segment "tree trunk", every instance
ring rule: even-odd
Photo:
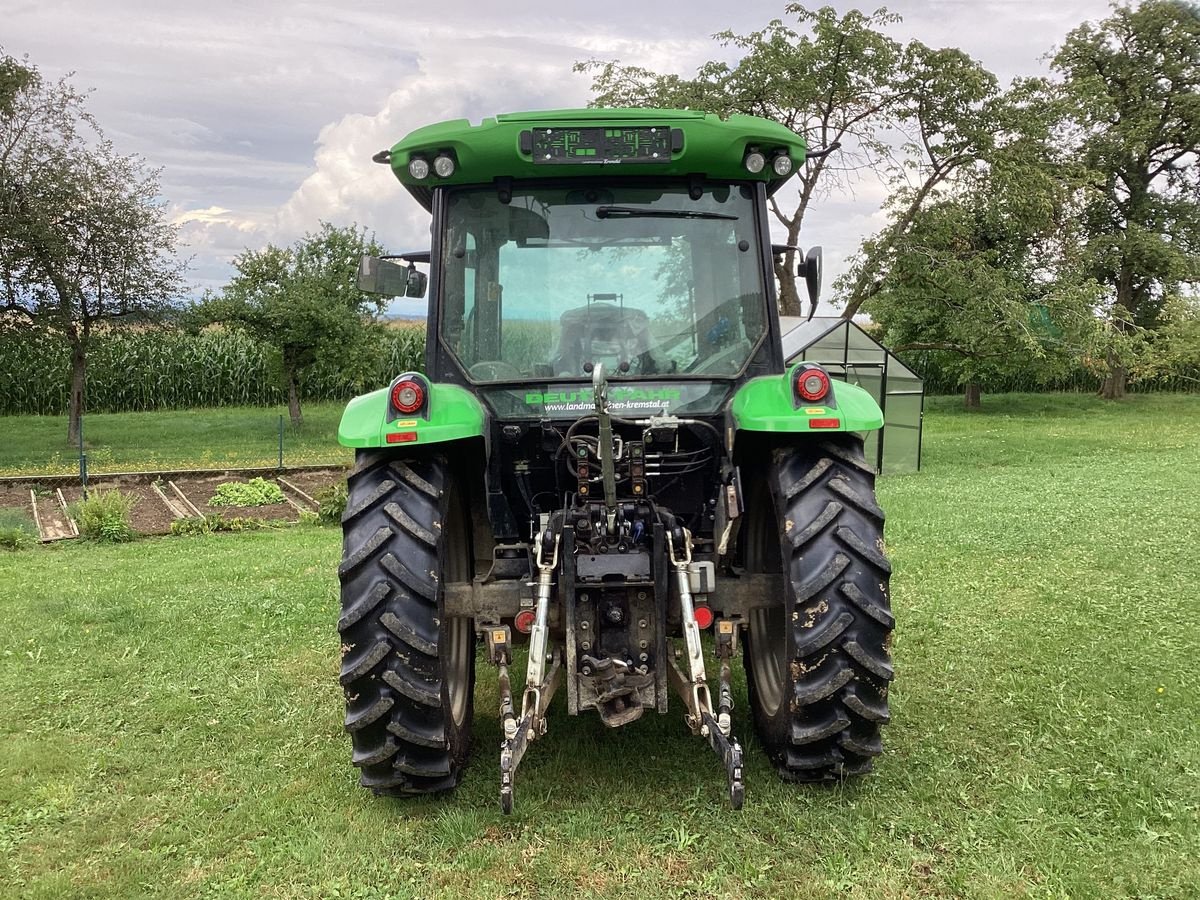
[[[71,343],[71,365],[70,388],[68,402],[68,431],[67,440],[69,445],[77,447],[80,437],[81,420],[84,410],[84,403],[86,379],[86,354],[84,344],[76,338]]]
[[[790,268],[787,262],[787,256],[795,256],[790,253],[785,256],[783,263],[777,262],[774,267],[779,286],[779,296],[778,300],[779,312],[780,316],[789,316],[802,317],[806,315],[797,287],[794,261]]]
[[[970,382],[965,385],[964,402],[964,407],[968,410],[977,410],[981,409],[981,392],[979,383]]]
[[[1131,322],[1135,321],[1135,294],[1133,266],[1126,259],[1119,268],[1116,286],[1116,302],[1113,308],[1112,316],[1114,327],[1124,335],[1131,330]],[[1121,399],[1125,396],[1128,377],[1128,370],[1119,358],[1115,350],[1109,349],[1106,359],[1108,370],[1102,383],[1100,394],[1103,399],[1114,400]]]
[[[1108,400],[1115,400],[1124,398],[1126,394],[1128,375],[1128,369],[1118,361],[1115,353],[1110,352],[1107,359],[1108,371],[1101,385],[1100,396]]]
[[[291,424],[295,427],[301,426],[303,420],[299,398],[298,384],[294,370],[288,370],[287,374],[288,392],[288,407]]]

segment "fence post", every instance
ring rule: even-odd
[[[79,424],[79,466],[82,494],[84,500],[88,499],[88,480],[87,457],[84,447],[84,417],[81,412]]]
[[[278,458],[277,471],[282,471],[284,466],[283,464],[284,448],[284,416],[280,414],[278,422]]]

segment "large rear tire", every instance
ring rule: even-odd
[[[343,558],[339,570],[342,612],[338,624],[342,645],[341,680],[346,696],[345,728],[352,738],[352,763],[361,769],[361,784],[378,794],[399,795],[430,793],[455,788],[462,777],[470,742],[475,653],[472,620],[442,616],[440,583],[470,580],[472,563],[468,519],[444,458],[434,456],[401,458],[387,452],[360,450],[348,480],[348,499],[343,521]]]
[[[873,758],[881,752],[880,728],[889,720],[888,687],[894,675],[889,650],[894,623],[888,593],[890,566],[883,552],[883,513],[875,499],[873,470],[864,460],[861,441],[848,436],[810,448],[774,449],[765,482],[752,502],[745,532],[745,560],[749,571],[786,573],[786,594],[778,603],[751,614],[744,655],[750,703],[758,737],[783,778],[795,781],[833,781],[870,771]]]

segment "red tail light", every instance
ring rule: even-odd
[[[411,414],[420,409],[424,402],[425,394],[423,387],[417,382],[412,380],[406,380],[395,383],[391,391],[391,402],[394,408],[403,414]]]
[[[796,382],[796,389],[801,398],[808,402],[816,402],[822,400],[828,393],[830,386],[829,378],[823,370],[816,368],[808,368],[798,370]]]

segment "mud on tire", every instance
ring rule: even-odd
[[[889,721],[888,686],[894,675],[889,650],[894,619],[890,610],[888,587],[890,571],[882,540],[884,516],[875,499],[873,470],[863,458],[861,441],[849,437],[810,448],[776,449],[746,528],[746,564],[751,571],[786,573],[787,595],[779,605],[753,612],[744,655],[751,706],[757,734],[783,778],[798,781],[831,781],[867,772],[882,749],[879,729]]]
[[[361,784],[382,795],[422,794],[454,788],[461,779],[469,746],[474,678],[474,637],[471,620],[443,618],[440,607],[440,582],[470,579],[471,555],[463,508],[443,457],[402,458],[380,451],[360,451],[349,477],[347,508],[343,517],[343,557],[339,572],[341,587],[341,681],[346,697],[345,728],[352,740],[352,763],[361,770]]]

